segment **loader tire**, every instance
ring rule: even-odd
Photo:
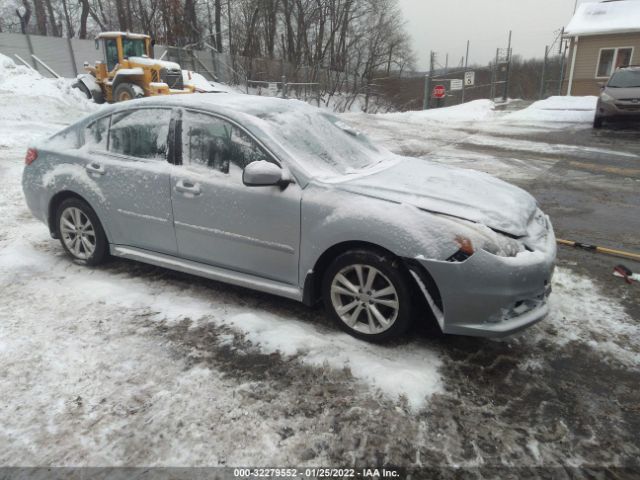
[[[135,88],[136,86],[130,83],[120,83],[115,89],[113,97],[114,102],[120,102],[144,97],[144,92],[141,93],[139,88]]]
[[[72,86],[72,88],[77,89],[84,94],[87,98],[87,99],[91,99],[92,97],[91,93],[85,84],[79,81],[76,81]]]

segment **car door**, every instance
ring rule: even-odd
[[[278,186],[249,187],[242,183],[243,168],[252,161],[263,160],[278,164],[247,132],[223,118],[196,111],[184,110],[176,138],[178,163],[171,177],[174,220],[179,253],[181,257],[294,285],[298,285],[298,258],[299,254],[301,189],[297,184],[290,184],[284,189]]]
[[[108,216],[107,220],[111,243],[130,246],[168,254],[175,254],[177,250],[173,221],[170,187],[170,172],[172,165],[167,162],[168,134],[172,109],[144,108],[115,113],[90,124],[85,130],[85,142],[90,154],[85,166],[87,173],[97,184],[105,197]]]

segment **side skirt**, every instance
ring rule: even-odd
[[[293,286],[243,273],[233,271],[196,262],[137,248],[117,245],[110,245],[110,251],[113,256],[123,258],[130,259],[214,280],[276,295],[299,301],[303,300],[303,293],[300,289]]]

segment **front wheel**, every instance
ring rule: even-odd
[[[72,86],[72,88],[76,89],[83,93],[87,98],[88,99],[92,99],[92,97],[91,93],[85,84],[80,81],[76,81]]]
[[[129,83],[121,83],[114,89],[113,97],[115,102],[121,102],[138,98],[144,97],[144,92],[141,88],[136,85]]]
[[[69,198],[61,203],[57,211],[57,222],[59,238],[65,251],[77,262],[89,266],[94,266],[103,262],[108,253],[108,244],[106,236],[99,220],[92,208],[85,202],[77,198]]]
[[[387,254],[366,250],[352,250],[339,255],[327,269],[323,282],[323,301],[328,312],[346,332],[360,339],[377,342],[399,336],[407,330],[411,321],[411,297],[409,283],[404,269],[399,260]]]

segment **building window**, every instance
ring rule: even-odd
[[[625,47],[623,48],[611,48],[601,49],[600,52],[596,75],[597,78],[609,78],[617,68],[631,64],[633,52],[633,48],[629,47]]]

